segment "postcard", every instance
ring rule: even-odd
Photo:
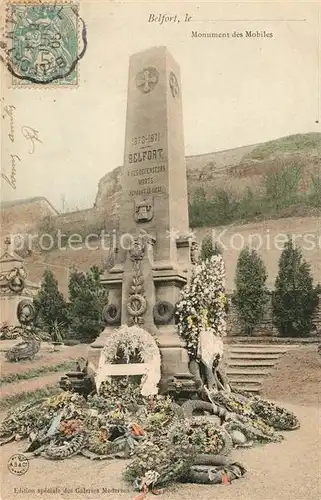
[[[316,1],[237,2],[73,0],[6,0],[0,7],[1,166],[0,255],[0,385],[1,497],[5,500],[142,500],[157,495],[165,499],[315,500],[321,497],[319,415],[321,316],[321,3]]]

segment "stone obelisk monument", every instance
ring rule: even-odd
[[[123,176],[123,196],[120,217],[120,232],[131,232],[138,227],[143,227],[150,234],[159,235],[162,240],[156,247],[154,257],[157,262],[175,262],[177,258],[175,243],[166,232],[176,228],[181,234],[189,229],[188,219],[187,190],[182,111],[182,100],[179,67],[165,47],[158,47],[132,56],[130,60],[124,165]],[[146,199],[148,215],[146,219],[140,218],[139,203]],[[133,205],[137,207],[133,215]]]
[[[104,276],[103,281],[109,291],[107,319],[108,326],[92,346],[95,351],[104,344],[104,339],[120,324],[138,324],[156,337],[162,354],[162,380],[174,378],[186,387],[194,385],[188,367],[188,356],[184,344],[177,334],[173,310],[178,299],[180,290],[187,280],[187,275],[190,264],[190,250],[187,187],[183,129],[182,96],[179,66],[165,47],[155,47],[130,56],[124,162],[122,174],[122,201],[120,211],[120,235],[114,268]]]

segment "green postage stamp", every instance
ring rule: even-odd
[[[26,1],[17,3],[13,2],[9,3],[7,13],[7,66],[12,75],[12,86],[36,86],[40,85],[67,86],[78,85],[78,63],[85,52],[87,43],[86,36],[86,27],[79,15],[78,5],[74,3],[49,2],[31,3]]]

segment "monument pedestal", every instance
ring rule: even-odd
[[[122,324],[138,324],[154,336],[160,349],[162,362],[161,370],[162,374],[160,385],[161,392],[174,392],[178,390],[189,392],[196,392],[193,377],[189,369],[189,357],[183,340],[179,337],[175,323],[175,305],[179,299],[180,291],[187,281],[186,273],[179,266],[175,270],[173,265],[154,263],[152,249],[149,242],[139,244],[139,237],[135,252],[129,249],[125,265],[114,268],[102,278],[102,282],[109,290],[108,306],[116,312],[115,317],[119,317],[115,325],[113,318],[106,318],[110,323],[99,336],[90,346],[88,368],[93,374],[97,367],[101,348],[104,346],[108,337],[114,333],[115,329]],[[130,314],[132,301],[130,290],[137,274],[141,275],[141,282],[139,286],[139,293],[133,294],[139,308],[141,298],[146,304],[146,308],[142,314],[134,315]],[[155,309],[163,305],[168,308],[162,319]],[[184,262],[184,268],[190,268],[191,262]],[[121,310],[121,315],[116,313]],[[191,254],[185,253],[185,257]],[[190,242],[186,239],[188,246]]]

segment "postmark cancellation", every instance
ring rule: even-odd
[[[66,86],[74,86],[78,84],[78,63],[85,53],[87,45],[86,28],[85,24],[79,15],[79,5],[75,2],[70,2],[62,0],[11,0],[7,3],[5,23],[5,38],[2,44],[5,50],[5,64],[12,77],[12,86]]]

